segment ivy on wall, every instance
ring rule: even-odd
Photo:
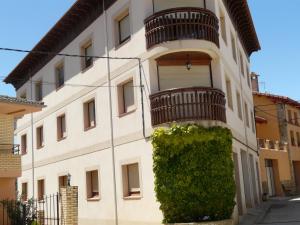
[[[220,127],[205,128],[198,125],[175,125],[168,129],[160,128],[155,131],[152,136],[152,143],[154,150],[153,156],[154,162],[153,168],[155,176],[155,188],[157,199],[160,203],[160,207],[164,216],[164,223],[178,223],[199,222],[208,220],[213,221],[227,219],[231,217],[235,203],[234,199],[235,195],[234,168],[232,157],[232,135],[229,129]]]

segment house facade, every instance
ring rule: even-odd
[[[19,141],[25,135],[31,138],[30,130],[33,126],[34,164],[30,151],[22,157],[22,176],[18,181],[20,190],[24,184],[28,186],[28,196],[40,197],[59,191],[59,187],[66,185],[68,175],[71,175],[71,185],[78,186],[79,194],[79,224],[115,224],[116,219],[121,224],[161,224],[162,216],[154,191],[154,176],[152,170],[152,147],[150,137],[155,127],[168,126],[172,123],[194,122],[207,126],[224,126],[230,128],[233,134],[233,153],[237,191],[237,206],[234,213],[235,219],[260,203],[261,190],[259,176],[259,165],[250,77],[249,73],[251,53],[260,49],[251,16],[246,0],[241,1],[229,0],[184,0],[131,0],[105,1],[105,13],[103,9],[103,2],[99,0],[84,1],[78,0],[51,30],[34,48],[5,80],[15,86],[18,96],[45,102],[48,107],[33,115],[33,121],[27,116],[18,121],[16,131]],[[61,55],[41,54],[40,51],[57,53]],[[32,183],[33,170],[35,175]]]
[[[0,196],[0,200],[15,199],[17,195],[16,182],[18,177],[21,177],[21,154],[28,150],[26,149],[20,149],[19,145],[14,144],[14,129],[15,119],[19,118],[27,114],[39,111],[42,107],[42,104],[37,103],[23,100],[5,96],[0,96],[0,190],[1,188]]]
[[[263,192],[271,196],[285,196],[300,191],[300,176],[299,172],[300,156],[299,152],[300,148],[300,143],[299,110],[300,104],[299,102],[284,96],[277,95],[259,92],[259,89],[254,89],[254,102],[256,110],[256,120],[257,134],[260,150],[260,163]],[[253,87],[258,87],[258,76],[256,74],[252,74],[252,81],[257,84],[254,84]]]

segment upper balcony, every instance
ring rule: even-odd
[[[219,23],[218,19],[214,13],[208,10],[203,8],[193,7],[180,7],[178,8],[173,8],[160,11],[145,19],[146,39],[147,47],[148,49],[158,44],[170,41],[179,40],[185,40],[189,39],[204,40],[214,43],[219,47]]]
[[[7,144],[0,144],[0,178],[16,178],[21,176],[21,157],[19,149],[19,145]]]
[[[280,151],[287,151],[288,145],[286,142],[281,142],[272,140],[262,139],[258,139],[258,145],[261,150],[265,150]]]

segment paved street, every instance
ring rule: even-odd
[[[253,210],[249,213],[239,225],[261,224],[265,224],[282,225],[287,224],[296,225],[300,224],[300,198],[294,198],[292,199],[284,199],[272,200],[268,202],[263,204],[263,206],[259,209]]]

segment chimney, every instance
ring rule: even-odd
[[[250,76],[251,77],[252,89],[253,92],[259,92],[259,78],[258,80],[259,75],[253,72],[252,72]]]

